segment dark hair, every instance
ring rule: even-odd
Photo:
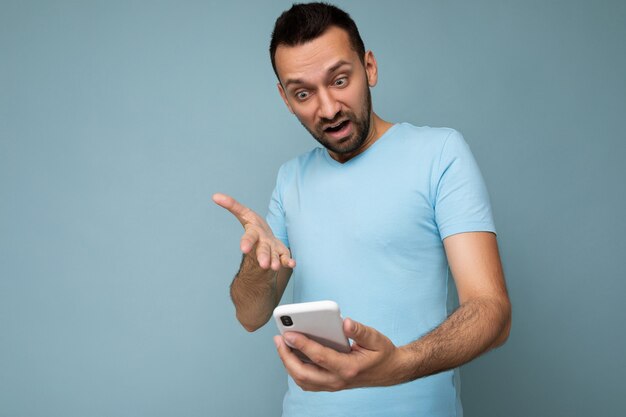
[[[277,77],[278,77],[275,61],[276,48],[280,45],[294,46],[303,44],[320,36],[331,26],[335,26],[346,31],[349,37],[352,49],[356,52],[363,64],[364,62],[365,48],[355,23],[347,13],[335,6],[327,3],[316,2],[303,4],[293,4],[291,8],[283,12],[276,20],[270,43],[270,53],[272,66]]]

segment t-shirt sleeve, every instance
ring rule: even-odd
[[[285,244],[285,246],[289,248],[289,244],[286,225],[286,221],[284,209],[283,210],[282,189],[283,184],[282,177],[284,167],[281,167],[278,172],[276,184],[270,200],[268,212],[266,220],[274,235]]]
[[[469,147],[459,132],[453,130],[448,136],[443,145],[436,177],[437,181],[435,203],[435,218],[442,240],[451,235],[466,232],[486,231],[496,233],[495,226],[488,194],[482,175]]]

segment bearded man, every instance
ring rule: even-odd
[[[296,4],[276,20],[270,47],[272,64],[278,80],[278,90],[287,107],[321,146],[289,161],[280,168],[266,220],[224,193],[213,195],[214,201],[234,214],[246,230],[241,238],[242,264],[230,287],[239,322],[251,332],[266,324],[291,278],[294,282],[294,302],[334,300],[349,317],[343,323],[344,334],[353,341],[350,353],[339,353],[293,331],[274,337],[278,353],[290,377],[283,405],[283,416],[462,416],[457,367],[506,341],[510,330],[511,308],[503,275],[489,200],[478,166],[461,134],[452,129],[423,127],[385,121],[373,111],[370,89],[377,84],[378,71],[374,53],[365,49],[355,23],[345,12],[326,3]],[[452,272],[459,298],[459,308],[447,315],[448,273]],[[307,355],[314,363],[304,363],[285,342]]]

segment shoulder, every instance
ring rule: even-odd
[[[299,155],[287,161],[281,165],[280,169],[287,172],[290,171],[296,171],[312,164],[318,163],[319,160],[323,158],[322,152],[325,152],[323,148],[317,147],[309,151]]]
[[[323,152],[325,152],[324,148],[317,147],[309,151],[299,155],[283,163],[280,167],[278,173],[278,178],[283,180],[293,178],[297,176],[304,171],[315,165],[320,163],[324,157]]]
[[[460,135],[460,134],[457,130],[447,127],[416,126],[410,123],[403,122],[394,125],[395,128],[394,135],[404,138],[414,140],[419,140],[433,142],[444,142],[449,136]]]
[[[465,143],[464,139],[460,132],[452,128],[445,127],[416,126],[409,123],[398,123],[395,127],[393,135],[398,138],[397,143],[403,146],[417,147],[423,152],[427,152],[437,154],[441,154],[445,148],[449,146],[449,142],[454,144]]]

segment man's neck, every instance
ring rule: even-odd
[[[382,119],[372,111],[370,130],[367,138],[359,149],[349,154],[336,154],[329,151],[330,156],[338,162],[344,163],[364,152],[385,134],[393,125],[393,124]]]

